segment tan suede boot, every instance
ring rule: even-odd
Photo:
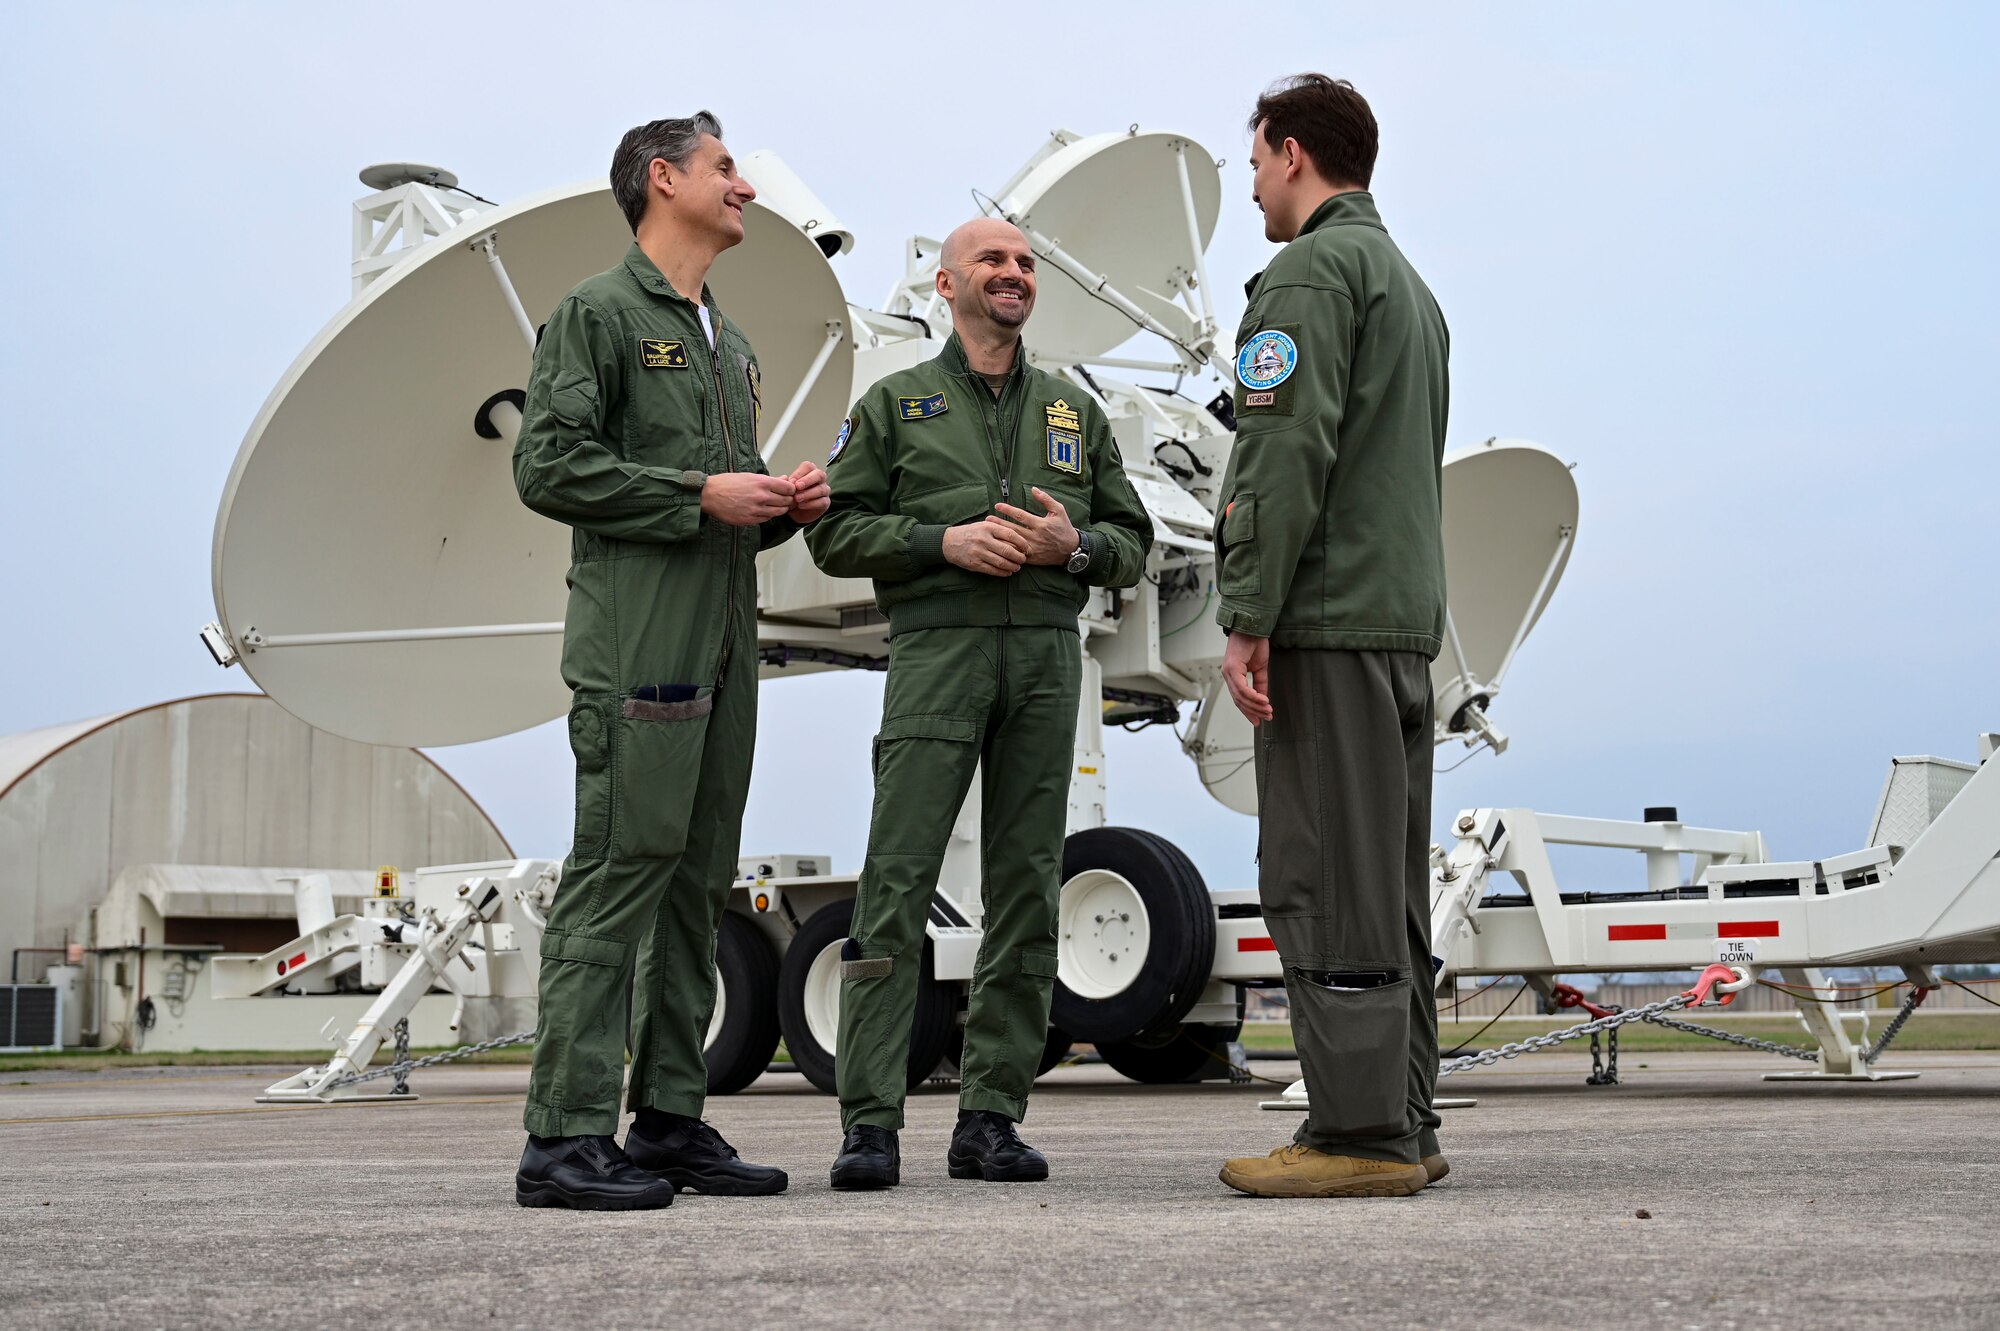
[[[1429,1178],[1424,1166],[1328,1154],[1297,1143],[1279,1148],[1266,1157],[1226,1160],[1218,1176],[1228,1186],[1251,1195],[1273,1197],[1395,1197],[1412,1195],[1425,1187]]]

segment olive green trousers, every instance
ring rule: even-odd
[[[953,825],[977,769],[982,772],[982,928],[960,1059],[962,1108],[997,1111],[1021,1120],[1045,1044],[1057,951],[1057,907],[1081,676],[1079,637],[1072,631],[1046,627],[944,628],[908,631],[892,636],[883,718],[874,749],[875,792],[868,850],[843,961],[836,1071],[844,1128],[866,1123],[893,1129],[902,1127],[909,1044],[930,906]]]
[[[540,1136],[607,1135],[616,1132],[627,1048],[632,1056],[628,1103],[699,1118],[706,1097],[705,1039],[715,1000],[715,934],[733,882],[755,739],[757,699],[756,654],[747,647],[734,651],[721,687],[680,702],[578,691],[569,717],[577,770],[576,829],[542,945],[538,1029],[524,1124]]]
[[[1260,809],[1259,887],[1263,913],[1283,965],[1293,1033],[1312,1106],[1294,1140],[1328,1153],[1411,1163],[1438,1150],[1433,1094],[1439,1060],[1430,937],[1429,857],[1433,751],[1433,702],[1428,661],[1418,653],[1273,648],[1268,690],[1275,717],[1260,727],[1255,753]]]

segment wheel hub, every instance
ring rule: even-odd
[[[1063,885],[1059,901],[1059,944],[1058,971],[1061,982],[1080,998],[1098,1000],[1121,994],[1143,974],[1151,936],[1150,918],[1138,890],[1123,876],[1107,870],[1085,870]]]

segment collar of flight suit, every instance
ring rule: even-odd
[[[641,287],[652,293],[684,301],[688,299],[674,288],[635,240],[628,249],[624,265]],[[704,283],[700,302],[712,311],[719,311],[710,290]]]
[[[1347,225],[1368,226],[1387,233],[1370,192],[1357,190],[1338,193],[1327,197],[1310,215],[1298,232],[1298,238],[1328,227]],[[1256,286],[1264,274],[1260,271],[1245,284],[1246,295],[1254,296]]]
[[[937,357],[937,362],[949,373],[962,378],[971,379],[981,377],[970,369],[959,334],[954,331]],[[1025,342],[1017,340],[1017,354],[1009,376],[1010,381],[1025,374],[1028,358]]]

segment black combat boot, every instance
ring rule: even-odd
[[[897,1133],[891,1129],[865,1124],[846,1129],[841,1150],[831,1170],[831,1186],[837,1190],[877,1190],[896,1186],[899,1182],[899,1147]]]
[[[633,1210],[665,1208],[674,1201],[675,1186],[635,1166],[611,1136],[538,1137],[530,1135],[517,1172],[516,1201],[525,1207],[553,1207],[588,1210]]]
[[[949,1175],[956,1179],[982,1179],[986,1181],[1042,1181],[1048,1177],[1048,1163],[1041,1153],[1026,1145],[1017,1134],[1014,1121],[1005,1115],[994,1111],[962,1109],[948,1149]]]
[[[780,1169],[745,1162],[712,1126],[701,1120],[650,1109],[640,1109],[629,1131],[623,1148],[634,1165],[659,1176],[676,1187],[708,1195],[751,1196],[785,1192],[789,1177]]]

